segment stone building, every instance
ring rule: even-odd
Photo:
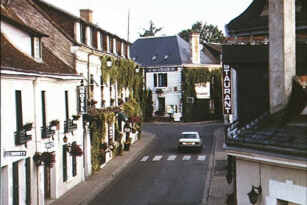
[[[292,1],[262,0],[253,2],[243,13],[225,26],[229,34],[228,45],[223,46],[223,64],[224,71],[231,70],[231,94],[232,102],[230,123],[225,128],[225,148],[229,158],[228,172],[226,176],[228,181],[233,183],[235,191],[232,198],[235,204],[241,205],[252,204],[282,205],[287,204],[307,204],[307,152],[307,114],[306,110],[307,102],[306,77],[307,73],[307,32],[306,28],[307,22],[307,6],[306,1]]]

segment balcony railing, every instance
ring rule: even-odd
[[[72,132],[77,129],[77,126],[76,122],[75,124],[73,120],[69,119],[66,121],[64,121],[64,131],[65,133]]]
[[[55,134],[55,130],[51,129],[51,127],[41,127],[41,136],[43,139],[48,138],[49,138]]]
[[[279,126],[276,119],[282,119],[282,113],[272,116],[265,114],[249,123],[243,125],[236,121],[230,124],[225,127],[225,143],[228,148],[235,147],[252,149],[257,150],[261,150],[269,152],[299,156],[307,156],[307,141],[306,137],[305,129],[301,127],[291,126],[287,125]]]

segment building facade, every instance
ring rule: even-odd
[[[145,69],[145,74],[146,88],[152,91],[153,111],[153,115],[173,118],[176,121],[184,120],[189,121],[194,119],[185,119],[184,113],[190,105],[184,106],[185,102],[187,102],[187,104],[202,103],[207,107],[207,111],[202,118],[205,119],[205,118],[209,119],[209,106],[212,104],[210,94],[210,86],[211,80],[205,77],[202,79],[198,79],[199,89],[204,94],[200,97],[193,91],[190,96],[184,96],[185,75],[188,71],[197,70],[203,72],[207,72],[208,77],[211,70],[218,70],[221,66],[207,49],[206,52],[202,52],[199,42],[199,34],[194,32],[191,36],[191,45],[178,36],[153,37],[141,38],[135,41],[131,49],[131,57]]]
[[[225,73],[231,73],[231,90],[230,94],[232,107],[230,121],[225,130],[225,148],[229,158],[228,172],[226,176],[229,183],[233,183],[235,191],[233,195],[233,204],[268,204],[272,205],[295,204],[307,204],[307,175],[306,152],[307,148],[306,137],[306,108],[307,104],[306,81],[307,68],[306,57],[307,48],[306,44],[307,6],[305,1],[292,1],[262,0],[252,2],[250,6],[239,16],[231,21],[226,27],[229,33],[228,44],[223,47],[223,67]]]

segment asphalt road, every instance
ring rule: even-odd
[[[212,147],[214,130],[222,125],[207,123],[192,123],[186,124],[180,123],[145,123],[143,129],[156,135],[156,137],[152,145],[146,150],[119,176],[103,192],[99,193],[95,199],[89,204],[94,205],[198,205],[202,202],[205,186],[209,185],[205,181],[208,170],[209,159]],[[202,152],[184,151],[186,152],[178,152],[176,147],[178,136],[182,131],[198,131],[203,138],[204,146]]]

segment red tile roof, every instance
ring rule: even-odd
[[[28,56],[13,46],[6,38],[2,33],[1,35],[1,69],[8,69],[25,72],[37,72],[41,73],[60,74],[76,74],[76,71],[74,69],[67,65],[53,54],[50,50],[43,45],[42,48],[42,57],[43,61],[41,63],[34,60],[32,57]]]

